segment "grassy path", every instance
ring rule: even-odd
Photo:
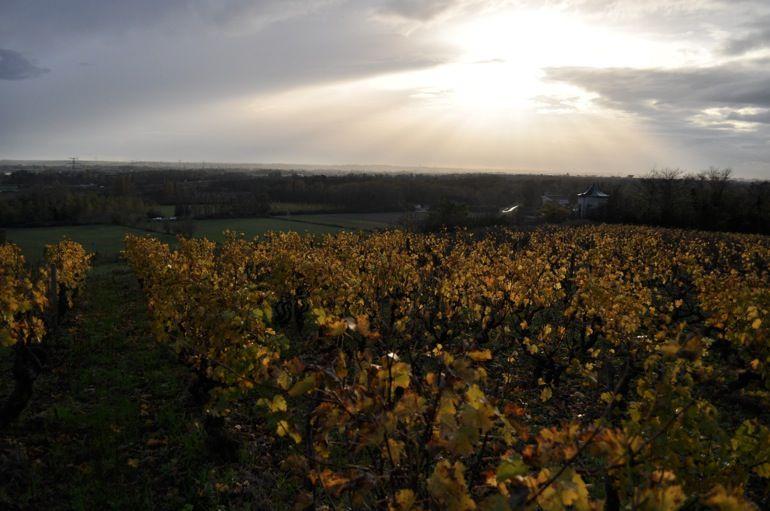
[[[0,509],[188,509],[209,508],[217,490],[212,483],[228,467],[214,466],[206,458],[205,440],[197,411],[190,409],[186,401],[189,374],[169,352],[152,342],[140,292],[124,266],[112,265],[96,268],[78,304],[60,330],[50,352],[49,369],[37,380],[33,400],[18,422],[8,431],[0,433]],[[7,360],[3,360],[3,372],[7,369]],[[5,371],[0,378],[9,380]]]

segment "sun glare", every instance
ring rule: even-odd
[[[433,37],[456,48],[454,57],[447,63],[416,70],[391,73],[300,88],[250,98],[246,123],[258,119],[262,127],[292,119],[293,130],[302,130],[320,154],[333,145],[356,159],[381,149],[387,151],[387,162],[419,161],[427,165],[459,164],[472,167],[505,167],[510,160],[532,169],[569,168],[578,159],[601,168],[624,163],[614,159],[616,154],[634,154],[643,159],[646,154],[675,151],[640,122],[606,108],[595,99],[599,96],[571,84],[547,80],[548,67],[663,67],[680,65],[691,53],[679,42],[654,40],[644,34],[618,30],[608,26],[596,26],[588,20],[556,8],[489,12],[472,18],[441,23]],[[615,149],[610,156],[602,156],[602,147],[610,145]],[[375,140],[361,135],[375,132],[381,135]],[[234,117],[242,111],[233,106]],[[715,122],[713,115],[702,122]]]
[[[681,63],[681,56],[665,44],[592,25],[585,20],[556,8],[533,10],[513,10],[490,13],[456,23],[439,35],[441,40],[456,47],[460,56],[455,62],[430,69],[382,76],[373,81],[379,88],[415,90],[413,96],[437,107],[464,109],[475,116],[495,114],[508,110],[533,111],[542,108],[541,98],[550,98],[551,104],[568,97],[571,103],[585,109],[590,107],[589,95],[576,87],[544,80],[545,68],[552,66],[578,66],[597,67],[614,66],[635,67],[676,65]]]

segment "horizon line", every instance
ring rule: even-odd
[[[363,164],[359,163],[346,163],[324,164],[317,163],[251,162],[235,162],[199,160],[182,160],[100,159],[83,159],[77,158],[74,164],[84,166],[96,166],[100,165],[111,166],[123,165],[130,166],[148,166],[155,165],[167,167],[191,166],[180,170],[213,170],[226,167],[257,170],[367,172],[367,170],[377,170],[395,173],[430,173],[457,174],[461,173],[482,174],[535,175],[618,178],[641,177],[655,170],[674,169],[683,171],[685,175],[698,173],[709,169],[691,170],[675,166],[653,167],[647,170],[604,173],[587,170],[548,170],[518,169],[510,167],[465,167],[421,165],[405,165],[378,163]],[[17,165],[72,166],[72,158],[54,159],[26,159],[0,158],[0,166]],[[737,180],[767,181],[767,178],[752,178],[732,177]]]

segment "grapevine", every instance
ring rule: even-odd
[[[764,411],[770,404],[770,274],[770,240],[757,236],[703,233],[628,226],[587,226],[574,228],[543,228],[530,233],[495,231],[481,237],[469,232],[422,234],[393,231],[372,234],[348,233],[315,237],[283,232],[250,242],[231,233],[220,246],[205,240],[181,240],[175,250],[151,237],[127,236],[125,255],[145,291],[156,338],[176,350],[183,362],[212,384],[206,412],[219,417],[256,407],[286,457],[280,469],[295,476],[305,490],[297,495],[298,507],[324,504],[341,507],[407,509],[678,509],[686,505],[720,509],[754,509],[769,502],[770,435]]]
[[[82,287],[92,256],[85,251],[82,246],[72,241],[65,240],[56,244],[48,245],[45,252],[45,264],[35,269],[29,269],[19,247],[9,243],[0,244],[0,347],[14,350],[14,364],[12,372],[15,380],[15,388],[0,407],[0,426],[5,426],[18,416],[31,398],[33,382],[43,367],[45,341],[55,327],[60,317],[71,305],[76,292]]]

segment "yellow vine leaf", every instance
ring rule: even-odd
[[[482,350],[472,351],[468,353],[468,357],[472,359],[472,360],[476,362],[480,362],[487,361],[492,359],[492,352],[488,349]]]
[[[476,505],[472,498],[468,495],[464,472],[465,468],[463,464],[459,462],[452,464],[447,460],[442,460],[436,465],[432,474],[427,482],[428,491],[435,500],[439,503],[441,508],[450,511],[470,511],[476,509]]]

